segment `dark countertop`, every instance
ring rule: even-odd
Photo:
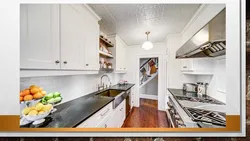
[[[128,90],[136,84],[134,84],[129,83],[125,85],[121,85],[117,84],[111,87],[110,89],[120,90],[127,91]]]
[[[45,118],[45,122],[40,125],[36,126],[30,124],[20,127],[27,128],[35,128],[39,127],[52,128],[70,128],[75,127],[101,109],[114,100],[114,98],[112,97],[99,96],[97,94],[103,91],[106,91],[107,89],[105,90],[98,91],[75,99],[61,104],[54,107],[58,110],[56,111]],[[116,85],[110,88],[111,89],[120,90],[125,91],[131,88],[135,84],[127,84],[129,85],[122,86]]]
[[[211,98],[208,96],[203,96],[196,94],[198,93],[192,92],[188,92],[184,91],[181,89],[176,89],[170,88],[168,89],[171,94],[175,96],[180,96],[191,97],[206,98]]]

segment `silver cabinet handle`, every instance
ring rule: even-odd
[[[58,60],[55,61],[56,65],[57,64],[61,62]]]
[[[67,61],[62,62],[65,64],[67,64]]]
[[[187,68],[187,66],[183,66],[183,68]]]
[[[89,66],[89,64],[86,64],[86,66]]]

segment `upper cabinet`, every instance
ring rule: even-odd
[[[119,36],[115,35],[116,36],[111,36],[110,39],[114,43],[114,48],[111,49],[113,53],[113,56],[116,58],[113,60],[114,68],[116,73],[126,73],[127,69],[126,53],[126,49],[127,45],[124,42]]]
[[[116,40],[116,47],[115,45],[116,49],[116,70],[119,71],[126,71],[127,69],[126,60],[125,56],[126,58],[126,45],[117,35]]]
[[[65,4],[60,5],[52,4],[21,4],[20,18],[21,22],[20,29],[20,40],[21,38],[20,47],[21,69],[45,69],[49,70],[53,69],[70,70],[99,70],[99,26],[98,21],[100,20],[87,5],[83,5],[77,4],[73,5]]]
[[[59,5],[53,4],[54,5],[46,4],[21,4],[20,9],[20,67],[23,69],[60,69],[60,65],[59,63],[60,57],[59,50],[60,52],[59,39]]]
[[[98,22],[96,18],[89,14],[86,14],[84,19],[85,23],[84,22],[85,45],[85,53],[84,58],[85,62],[84,67],[85,65],[85,70],[99,70],[99,38],[100,28]],[[83,13],[88,13],[86,9],[82,9],[86,12]]]
[[[61,13],[61,41],[61,68],[64,69],[70,69],[83,70],[84,68],[84,55],[85,55],[84,51],[85,45],[84,24],[84,15],[82,15],[80,10],[83,8],[79,5],[69,5],[63,4],[60,9]]]
[[[181,72],[184,74],[202,75],[213,75],[214,67],[213,59],[209,58],[197,58],[193,59],[189,58],[190,59],[181,59]]]

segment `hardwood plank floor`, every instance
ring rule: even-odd
[[[166,112],[162,111],[158,111],[157,106],[158,108],[158,102],[155,100],[144,99],[140,99],[140,107],[134,107],[131,112],[130,114],[125,121],[122,127],[125,128],[165,128],[169,127],[169,123],[167,121],[167,117]]]

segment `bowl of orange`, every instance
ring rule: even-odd
[[[21,91],[20,92],[20,102],[27,101],[25,102],[30,101],[40,99],[46,95],[46,91],[43,90],[43,88],[35,85],[31,85],[30,87]]]

